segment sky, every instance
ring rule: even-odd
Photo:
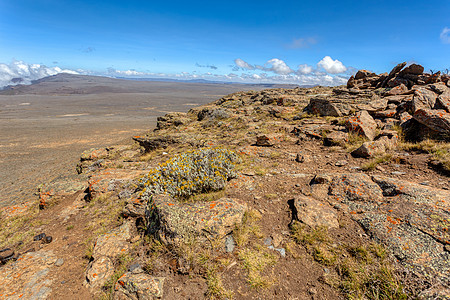
[[[450,68],[450,0],[408,1],[385,0],[333,1],[284,1],[244,1],[192,1],[81,0],[0,0],[0,87],[10,84],[13,78],[22,76],[27,84],[32,80],[62,72],[119,77],[136,77],[198,79],[234,82],[340,85],[359,69],[368,69],[378,73],[387,72],[399,62],[420,63],[428,70],[444,70]]]

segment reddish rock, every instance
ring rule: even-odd
[[[377,126],[376,122],[368,112],[363,110],[364,111],[357,112],[355,116],[348,119],[346,123],[346,127],[350,132],[354,132],[369,139],[369,140],[373,140],[375,136],[375,133]]]
[[[447,111],[448,112],[450,112],[450,89],[448,89],[448,90],[439,95],[436,101],[435,108],[439,109],[443,109]]]
[[[450,113],[444,110],[420,109],[415,112],[413,116],[415,120],[424,125],[435,131],[446,134],[450,134]]]
[[[307,113],[323,116],[333,116],[337,117],[349,114],[350,108],[344,104],[337,101],[333,101],[329,99],[315,98],[310,100],[309,104],[305,107],[304,111],[309,112]]]
[[[396,148],[398,144],[398,134],[394,131],[386,131],[381,134],[373,141],[365,142],[358,148],[352,152],[352,156],[368,158],[385,153],[387,150],[391,150]]]
[[[335,210],[328,205],[327,203],[316,200],[316,199],[304,196],[300,196],[288,201],[292,211],[292,219],[303,223],[313,228],[320,226],[323,226],[327,228],[339,228],[338,216]]]
[[[374,73],[367,70],[359,70],[355,75],[354,77],[356,80],[365,78],[369,77],[373,77],[378,75]]]
[[[430,109],[434,107],[436,102],[437,95],[433,92],[425,88],[421,87],[417,89],[416,89],[414,93],[414,96],[412,102],[412,112],[414,113],[418,110],[423,108],[428,109]]]
[[[259,146],[264,146],[269,147],[273,146],[283,140],[283,136],[279,134],[264,134],[266,135],[261,135],[257,137],[256,145]]]
[[[408,93],[409,93],[409,91],[407,87],[403,84],[401,84],[399,85],[394,87],[387,92],[386,91],[385,96],[389,96],[402,95]]]

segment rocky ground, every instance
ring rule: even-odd
[[[76,171],[79,175],[69,178],[58,178],[41,186],[39,201],[3,208],[1,212],[0,265],[0,299],[195,299],[214,298],[233,299],[450,299],[449,265],[450,147],[450,76],[439,74],[424,74],[422,66],[399,64],[389,73],[379,75],[362,70],[349,80],[347,87],[279,89],[235,93],[185,113],[170,113],[158,119],[157,128],[146,135],[134,137],[135,143],[88,150],[82,154]]]

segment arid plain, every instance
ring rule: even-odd
[[[208,103],[230,93],[243,90],[261,90],[271,85],[254,85],[178,82],[138,81],[123,80],[101,77],[61,74],[40,80],[31,86],[18,86],[0,92],[0,206],[32,200],[40,184],[62,176],[73,176],[81,152],[90,148],[111,145],[153,129],[156,124],[156,118],[172,111],[184,112],[193,107]]]

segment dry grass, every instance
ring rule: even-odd
[[[361,165],[361,169],[365,171],[369,171],[375,169],[377,165],[387,162],[391,161],[393,156],[391,155],[393,154],[387,154],[377,157],[374,158],[367,163]]]
[[[296,221],[292,226],[292,236],[296,242],[305,247],[308,253],[319,263],[326,266],[333,267],[336,273],[328,277],[327,283],[341,290],[348,299],[408,299],[409,295],[405,292],[403,287],[394,271],[396,269],[389,260],[385,250],[382,246],[375,243],[359,244],[342,244],[338,245],[328,233],[327,229],[323,227],[311,228]]]
[[[360,147],[364,142],[368,141],[368,139],[358,134],[353,132],[349,132],[348,136],[348,140],[346,144],[345,145],[346,150],[349,152],[351,152],[356,149]]]
[[[414,151],[432,154],[433,158],[437,160],[442,163],[443,168],[448,171],[450,171],[450,143],[446,142],[441,142],[428,139],[418,143],[404,142],[404,141],[400,143],[400,148],[404,150],[410,151]]]

